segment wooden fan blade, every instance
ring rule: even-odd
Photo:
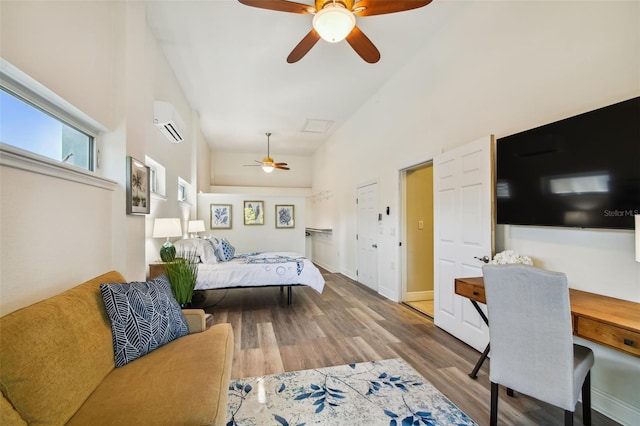
[[[319,34],[317,33],[315,29],[312,29],[299,43],[292,51],[287,58],[287,63],[294,63],[302,59],[317,42],[320,38]]]
[[[242,165],[245,167],[257,167],[262,165],[260,164],[251,164],[247,165]]]
[[[290,168],[288,167],[276,165],[274,165],[274,168],[279,169],[286,170],[290,170]]]
[[[358,16],[369,16],[385,14],[399,12],[419,8],[428,5],[433,0],[359,0],[354,7],[354,13]]]
[[[287,166],[288,164],[283,162],[281,163],[274,163],[275,166]]]
[[[308,14],[315,13],[315,8],[309,5],[283,0],[237,0],[241,3],[247,6],[277,11],[304,14]]]
[[[375,63],[379,61],[380,57],[380,52],[365,34],[356,26],[346,38],[346,40],[361,58],[370,63]]]

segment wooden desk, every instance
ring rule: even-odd
[[[572,320],[573,334],[580,337],[640,358],[640,303],[632,302],[577,290],[569,289]],[[469,299],[488,326],[488,320],[477,303],[486,304],[484,283],[482,277],[455,278],[455,293]],[[488,345],[469,376],[475,379],[480,368],[489,353],[490,345]]]
[[[573,328],[573,334],[580,337],[640,358],[640,303],[628,301],[573,289],[569,289]],[[455,278],[455,293],[480,303],[486,304],[484,284],[483,277]]]

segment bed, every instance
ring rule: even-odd
[[[234,288],[279,286],[287,289],[287,303],[292,305],[292,286],[307,285],[319,293],[323,291],[325,281],[317,267],[309,260],[300,254],[292,252],[260,252],[241,254],[235,254],[233,247],[229,249],[227,240],[203,239],[184,239],[175,243],[178,256],[182,252],[194,250],[199,257],[198,274],[195,290],[206,290]]]

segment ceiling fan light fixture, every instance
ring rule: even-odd
[[[263,159],[262,164],[262,170],[266,173],[271,173],[274,169],[274,162],[272,158],[268,157],[267,157]]]
[[[340,42],[346,38],[355,26],[356,20],[354,14],[339,3],[334,3],[327,6],[315,14],[312,23],[313,27],[323,40],[333,43]]]

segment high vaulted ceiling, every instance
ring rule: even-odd
[[[277,154],[310,155],[398,70],[405,65],[442,25],[446,25],[448,13],[447,1],[437,0],[422,8],[398,13],[357,18],[356,24],[378,48],[382,56],[378,63],[369,64],[362,60],[345,41],[333,44],[320,40],[302,60],[291,65],[285,61],[289,53],[310,30],[313,16],[273,11],[246,6],[235,0],[211,0],[207,1],[147,1],[147,19],[192,107],[199,112],[203,134],[214,150],[242,152],[260,152],[266,149],[266,132],[271,132],[271,152]],[[302,132],[307,120],[328,120],[334,122],[325,133]],[[299,0],[298,3],[313,4],[313,0]],[[425,69],[424,78],[429,78],[429,70]]]

